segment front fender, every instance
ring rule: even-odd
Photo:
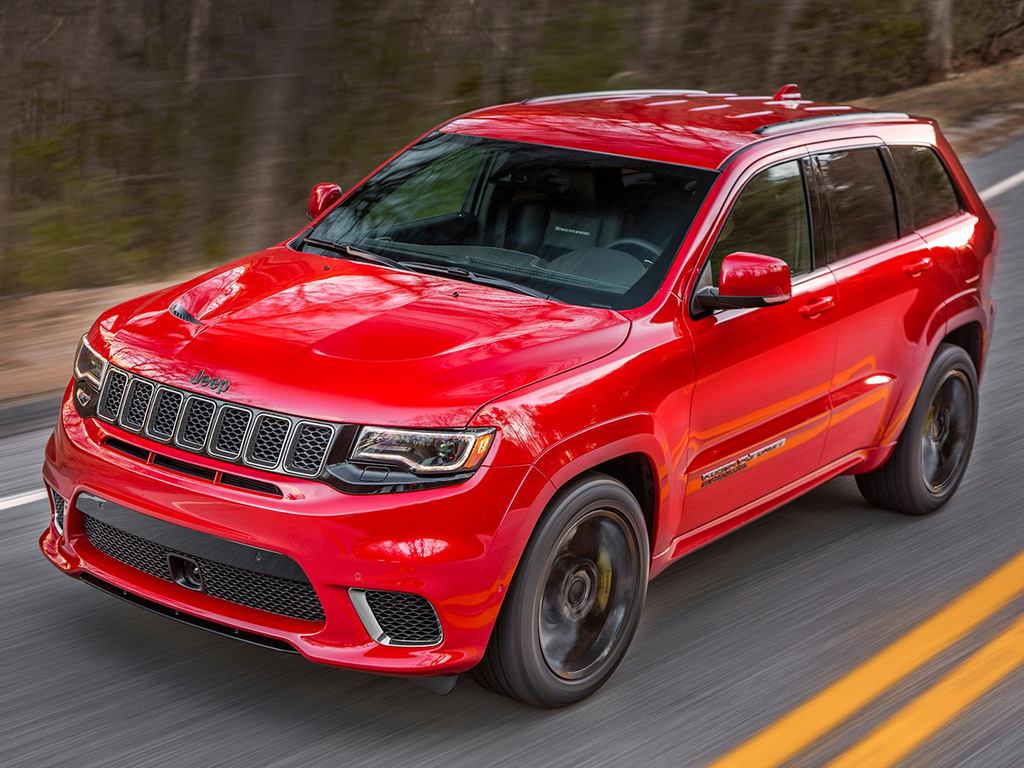
[[[682,503],[674,503],[683,493],[682,484],[672,471],[668,437],[658,421],[650,414],[638,413],[627,415],[592,426],[562,440],[548,448],[537,460],[534,466],[550,479],[554,488],[560,488],[575,477],[608,461],[629,454],[641,454],[648,460],[653,474],[656,489],[652,523],[651,548],[652,556],[666,549],[679,526]]]

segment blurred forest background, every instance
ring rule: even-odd
[[[482,105],[560,92],[623,87],[687,87],[769,94],[785,81],[798,82],[805,96],[820,100],[848,100],[916,85],[1024,52],[1024,0],[331,0],[0,0],[0,295],[150,279],[202,264],[219,262],[262,248],[302,228],[306,193],[315,181],[337,181],[347,188],[402,145],[445,118]]]

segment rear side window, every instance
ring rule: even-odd
[[[948,173],[934,150],[925,146],[896,145],[888,147],[896,173],[902,211],[909,225],[906,230],[919,229],[955,215],[960,211],[959,200]]]
[[[898,232],[895,206],[888,174],[877,149],[866,148],[818,154],[816,160],[824,192],[827,196],[835,245],[835,259],[842,259],[898,239]]]
[[[765,169],[753,177],[741,191],[725,221],[718,239],[709,257],[711,278],[717,286],[722,260],[734,252],[749,252],[775,257],[788,263],[792,276],[811,271],[811,244],[806,196],[800,161],[791,161]]]

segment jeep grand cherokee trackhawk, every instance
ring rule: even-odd
[[[562,706],[595,692],[619,665],[636,630],[649,579],[671,562],[839,474],[852,474],[871,503],[910,514],[932,513],[953,496],[967,467],[977,424],[978,386],[992,327],[993,222],[949,146],[932,121],[806,101],[789,85],[771,98],[687,91],[608,92],[535,99],[468,113],[424,135],[343,196],[337,185],[318,184],[309,197],[310,226],[280,245],[107,311],[83,338],[44,468],[53,514],[40,546],[57,568],[113,595],[204,628],[346,668],[411,676],[442,692],[467,670],[492,690],[541,706]]]

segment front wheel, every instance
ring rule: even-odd
[[[866,499],[877,506],[915,515],[927,514],[938,509],[952,497],[964,476],[974,443],[978,414],[978,387],[976,369],[969,355],[960,347],[943,343],[939,348],[927,372],[908,420],[890,458],[877,470],[856,476],[858,487]]]
[[[487,688],[539,707],[561,707],[591,695],[609,678],[624,656],[636,630],[646,592],[649,563],[649,545],[643,514],[633,494],[621,483],[605,475],[590,471],[563,488],[545,511],[524,554],[497,621],[483,661],[472,673]]]

